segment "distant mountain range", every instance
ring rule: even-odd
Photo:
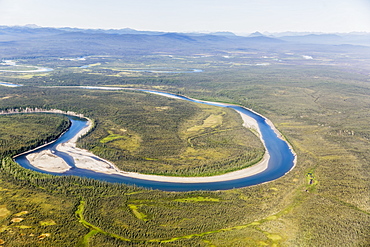
[[[75,55],[104,54],[114,54],[119,55],[132,54],[175,53],[173,54],[220,53],[227,51],[243,51],[270,50],[270,51],[295,47],[306,49],[329,49],[340,49],[340,45],[365,46],[370,46],[370,33],[330,34],[313,34],[309,33],[299,34],[290,33],[264,34],[256,32],[247,36],[238,36],[231,32],[199,33],[171,33],[148,31],[140,31],[128,28],[120,29],[95,29],[63,28],[55,28],[39,27],[35,25],[29,25],[25,26],[0,26],[0,58],[12,56],[40,56],[45,55],[52,56]]]

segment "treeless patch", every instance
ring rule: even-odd
[[[15,223],[20,222],[24,220],[24,218],[13,218],[11,221]]]
[[[21,216],[29,213],[29,211],[22,211],[16,214],[14,214],[14,216],[19,217]]]
[[[202,131],[207,128],[214,128],[222,124],[223,120],[223,117],[224,113],[218,115],[212,114],[210,116],[203,120],[203,124],[201,125],[197,125],[187,129],[187,132],[197,132]]]
[[[42,234],[39,236],[38,237],[40,240],[45,239],[45,238],[50,236],[50,233],[45,233],[43,234]]]
[[[41,221],[39,222],[41,226],[47,226],[56,225],[56,222],[55,221],[51,219],[46,219],[48,220]]]
[[[5,205],[1,205],[0,208],[0,218],[4,218],[10,214],[11,212],[7,209]]]

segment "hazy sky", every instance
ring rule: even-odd
[[[0,0],[0,25],[16,25],[35,24],[50,27],[67,27],[118,29],[127,27],[139,30],[174,31],[231,31],[237,33],[248,33],[256,31],[267,31],[271,32],[292,31],[343,32],[360,31],[370,32],[370,0]]]

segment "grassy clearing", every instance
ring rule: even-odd
[[[90,246],[91,238],[92,238],[98,233],[100,232],[96,230],[92,230],[87,234],[86,234],[76,246],[79,247],[88,247]]]
[[[147,218],[148,216],[142,212],[139,211],[139,208],[143,205],[140,205],[128,204],[128,206],[132,211],[132,212],[135,216],[136,217],[141,220],[145,221],[149,220]]]
[[[104,144],[105,143],[113,141],[119,139],[125,138],[125,136],[123,136],[116,134],[110,134],[110,135],[100,140],[100,142]]]
[[[1,239],[11,246],[62,246],[67,242],[72,244],[76,243],[75,239],[79,238],[82,229],[71,220],[70,213],[73,212],[73,203],[66,198],[57,197],[41,191],[34,187],[30,187],[23,185],[15,185],[9,182],[3,177],[1,182],[4,187],[4,185],[9,189],[0,191],[1,196],[0,203],[7,203],[6,204],[7,213],[0,218],[0,229]],[[80,232],[80,233],[74,233],[74,229]],[[44,205],[52,205],[45,208]],[[5,209],[5,204],[1,209]]]
[[[129,134],[128,136],[124,136],[115,140],[110,142],[110,145],[115,148],[119,150],[126,150],[131,154],[136,154],[140,147],[140,145],[142,141],[139,135],[133,134]]]
[[[186,198],[176,199],[173,201],[182,202],[217,202],[220,200],[217,198],[204,197],[198,196],[200,197],[192,197]]]
[[[13,215],[17,217],[25,215],[29,213],[29,211],[24,211],[20,212],[16,214]]]
[[[197,133],[197,132],[201,132],[205,130],[207,128],[215,128],[221,125],[222,124],[223,116],[225,113],[224,114],[220,114],[218,115],[212,114],[209,116],[204,120],[202,125],[199,125],[191,127],[186,130],[188,132],[190,132],[189,135],[193,135]]]
[[[39,222],[41,226],[52,226],[57,224],[54,220],[50,219],[46,219],[48,220],[44,220]]]
[[[64,246],[67,238],[73,244],[85,237],[85,245],[96,246],[115,246],[130,245],[128,241],[119,240],[120,235],[135,242],[131,245],[141,246],[234,246],[367,246],[369,238],[370,212],[368,192],[369,188],[369,113],[370,95],[367,76],[332,67],[294,66],[245,67],[240,69],[217,66],[223,72],[217,72],[215,63],[213,70],[195,75],[184,75],[160,78],[162,81],[151,78],[135,82],[137,86],[164,88],[198,98],[238,103],[250,107],[269,118],[291,143],[298,155],[298,165],[284,177],[269,183],[242,189],[214,192],[171,193],[138,189],[128,192],[125,186],[112,185],[99,187],[93,182],[85,183],[86,189],[77,190],[81,181],[59,184],[60,178],[48,183],[43,179],[32,180],[30,175],[27,180],[6,182],[12,176],[2,171],[1,187],[8,189],[0,191],[0,205],[5,205],[10,214],[1,221],[1,239],[10,245],[26,246],[30,243],[36,245],[38,241],[47,246]],[[96,130],[82,142],[91,149],[96,148],[108,157],[118,157],[126,162],[133,162],[133,167],[142,165],[142,157],[150,158],[155,171],[160,157],[143,149],[145,144],[158,145],[157,137],[169,133],[164,131],[154,132],[161,126],[156,119],[162,120],[172,115],[166,115],[178,106],[183,113],[187,109],[192,113],[182,118],[181,133],[194,126],[201,126],[210,115],[220,113],[193,108],[185,108],[172,102],[149,96],[116,93],[67,90],[59,90],[58,94],[49,89],[5,89],[0,91],[1,107],[26,104],[49,105],[57,99],[56,106],[82,112],[98,120]],[[206,149],[207,143],[213,142],[219,145],[228,141],[227,131],[219,131],[229,118],[224,116],[221,125],[212,130],[202,129],[194,140],[194,152]],[[139,147],[134,156],[117,146],[123,145],[123,138],[102,144],[100,140],[110,135],[108,130],[115,134],[124,136],[128,133],[140,136]],[[83,212],[84,220],[91,225],[86,228],[71,216],[78,202],[73,198],[83,195],[86,201]],[[139,206],[138,211],[150,216],[150,220],[144,221],[135,216],[128,204]],[[39,222],[46,219],[52,219],[59,224],[42,229]],[[175,201],[188,198],[216,198],[220,201]],[[135,86],[133,81],[112,81],[108,78],[105,83]],[[29,185],[28,181],[40,183],[47,193]],[[25,218],[22,222],[9,224],[11,219],[17,217]],[[36,238],[44,233],[53,233],[41,241]],[[11,214],[29,210],[29,214],[17,216]],[[120,111],[115,105],[124,106],[131,111]],[[137,127],[147,122],[147,132]],[[185,148],[174,154],[181,156],[187,152]],[[78,81],[82,83],[93,79],[85,77]],[[77,81],[78,77],[70,74],[71,81]],[[14,225],[33,227],[26,230]],[[148,132],[157,134],[145,139]],[[187,139],[180,137],[186,147]],[[166,150],[166,144],[157,149]],[[28,215],[37,216],[33,221]],[[119,132],[122,127],[128,132]],[[159,114],[150,115],[148,111]],[[132,114],[139,109],[138,115]],[[180,116],[174,116],[171,122]],[[102,122],[108,118],[111,122]],[[104,81],[97,77],[96,81]]]
[[[6,206],[7,205],[1,205],[0,208],[0,218],[4,218],[11,214],[11,211],[8,210]]]
[[[87,228],[91,229],[91,231],[86,235],[84,237],[82,241],[82,243],[84,243],[88,242],[88,239],[93,236],[98,232],[108,236],[111,237],[124,241],[130,242],[132,240],[123,237],[116,234],[107,232],[96,226],[86,221],[84,216],[85,204],[86,202],[82,200],[81,200],[79,205],[78,206],[76,211],[75,212],[76,217],[78,218],[80,223]]]

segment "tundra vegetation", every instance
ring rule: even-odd
[[[297,154],[298,162],[294,169],[283,177],[271,182],[251,187],[222,191],[166,192],[75,177],[47,175],[24,169],[11,160],[12,155],[58,135],[68,126],[64,116],[40,114],[0,116],[1,158],[0,189],[0,241],[6,246],[79,246],[367,246],[370,240],[370,212],[369,191],[370,183],[369,120],[370,90],[368,72],[368,57],[347,52],[347,61],[352,65],[344,64],[341,56],[329,52],[315,53],[320,59],[307,61],[294,56],[275,53],[268,58],[261,58],[261,54],[239,53],[226,56],[196,54],[167,57],[160,55],[114,57],[92,56],[82,60],[70,61],[52,57],[19,58],[19,64],[58,68],[50,73],[32,74],[1,73],[0,80],[25,85],[17,88],[0,87],[0,109],[31,108],[58,109],[80,113],[94,120],[94,130],[79,140],[78,145],[114,162],[122,169],[147,173],[190,176],[200,172],[205,175],[232,170],[259,159],[263,153],[262,145],[254,134],[241,127],[241,120],[237,114],[226,109],[200,105],[133,91],[101,91],[73,88],[53,88],[49,86],[74,86],[87,85],[133,87],[169,91],[200,99],[234,103],[251,108],[269,118],[290,143]],[[157,73],[129,70],[127,69],[160,68],[166,67],[203,69],[202,73]],[[97,65],[84,68],[78,68],[88,63]],[[269,65],[247,66],[268,62]],[[363,63],[363,67],[352,66]],[[149,143],[156,143],[157,149]]]

